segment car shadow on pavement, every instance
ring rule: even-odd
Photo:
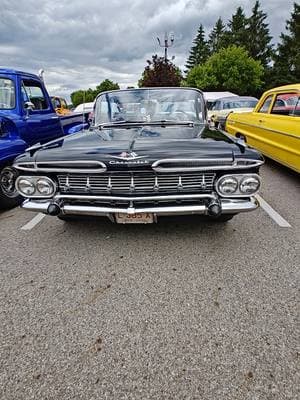
[[[234,220],[227,222],[218,222],[206,217],[196,215],[193,216],[160,217],[157,223],[149,224],[118,224],[111,222],[108,218],[102,217],[78,217],[66,222],[62,222],[62,224],[67,231],[73,234],[80,232],[81,235],[86,234],[88,235],[97,232],[101,232],[106,235],[136,235],[140,234],[144,235],[169,234],[185,233],[186,234],[191,235],[202,232],[209,232],[216,235],[219,232],[223,232],[229,228],[234,229]]]

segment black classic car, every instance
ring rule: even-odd
[[[255,196],[260,186],[259,168],[263,163],[263,157],[256,151],[247,147],[243,141],[231,137],[222,131],[208,128],[207,113],[202,92],[192,88],[145,88],[113,91],[100,94],[96,99],[93,124],[89,129],[42,145],[33,146],[15,160],[14,167],[20,172],[15,185],[18,191],[26,200],[22,204],[23,209],[45,213],[64,219],[79,215],[105,216],[118,223],[153,223],[161,216],[195,214],[206,215],[218,221],[227,221],[238,213],[254,210],[259,206]]]

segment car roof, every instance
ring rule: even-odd
[[[281,86],[273,88],[265,92],[265,94],[271,94],[278,91],[295,90],[300,91],[300,83],[296,83],[298,84],[293,84]]]
[[[19,75],[24,75],[33,78],[37,79],[38,77],[37,75],[30,73],[22,71],[6,68],[0,68],[0,75],[2,72],[2,74]]]
[[[217,99],[218,101],[223,100],[221,101],[236,100],[234,101],[243,100],[254,100],[258,101],[258,99],[254,97],[248,96],[229,96],[231,97],[226,97],[218,99]]]

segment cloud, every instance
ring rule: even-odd
[[[57,0],[44,0],[43,2],[34,0],[1,0],[0,27],[0,65],[35,72],[43,67],[47,85],[51,93],[69,97],[70,93],[79,88],[94,87],[106,78],[116,81],[123,87],[136,85],[147,60],[155,53],[163,53],[156,40],[157,36],[163,37],[164,31],[172,31],[176,34],[174,46],[170,51],[170,55],[176,55],[175,63],[183,69],[193,39],[201,22],[208,33],[220,15],[225,22],[229,19],[238,5],[242,5],[246,13],[250,14],[254,1],[250,5],[248,0],[154,0],[147,2],[143,0],[75,0],[68,2]],[[263,4],[263,9],[267,12],[271,33],[276,40],[285,27],[285,20],[290,16],[293,0],[286,0],[283,8],[281,0],[269,0]]]

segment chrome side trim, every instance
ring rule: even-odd
[[[241,122],[237,120],[233,120],[227,119],[227,123],[232,124],[236,129],[236,124],[244,125],[250,127],[257,128],[271,132],[282,135],[295,138],[299,140],[300,138],[299,134],[298,136],[293,134],[287,133],[279,130],[275,130],[270,128],[265,127],[265,126],[263,123],[262,125],[250,124],[245,122]],[[265,117],[264,116],[261,112],[261,118]],[[294,118],[299,118],[300,121],[300,118],[295,116]]]
[[[141,213],[151,213],[156,216],[171,215],[192,215],[194,214],[207,215],[207,205],[184,205],[168,206],[164,207],[160,206],[154,207],[129,207],[127,208],[107,206],[109,207],[86,205],[79,205],[61,204],[61,210],[63,215],[81,215],[102,216],[111,217],[111,214],[120,213],[130,214]],[[227,214],[252,211],[259,207],[259,202],[253,197],[249,199],[221,199],[222,214]],[[53,202],[47,201],[39,201],[25,200],[21,207],[27,210],[37,212],[47,213],[48,206]]]
[[[214,162],[216,161],[216,158],[187,158],[189,159],[183,158],[179,158],[175,159],[162,159],[155,161],[152,165],[152,167],[156,167],[163,163],[167,163],[194,162],[203,162],[201,163],[210,162]],[[218,158],[217,161],[223,162],[227,162],[228,164],[226,165],[230,165],[231,162],[232,164],[232,159],[224,158]]]
[[[189,171],[193,172],[198,171],[222,170],[241,169],[245,169],[262,166],[265,162],[261,160],[248,159],[244,158],[238,158],[233,162],[226,165],[216,165],[193,167],[169,167],[165,168],[163,167],[159,167],[160,164],[165,163],[187,162],[208,161],[217,161],[216,159],[209,159],[205,160],[201,159],[164,159],[156,161],[152,165],[153,170],[157,172],[172,172]],[[217,159],[221,161],[224,161],[224,159]]]
[[[54,172],[52,173],[60,172],[64,172],[69,173],[67,172],[80,173],[98,173],[105,172],[107,169],[106,165],[101,161],[87,160],[78,160],[76,161],[59,161],[27,162],[21,162],[13,164],[14,168],[25,171],[40,172]],[[100,166],[97,168],[82,168],[84,169],[68,167],[64,168],[54,168],[57,164],[75,165],[86,164],[94,164]],[[53,168],[44,168],[39,166],[45,165],[49,165],[53,164]],[[31,164],[32,168],[26,166]]]

